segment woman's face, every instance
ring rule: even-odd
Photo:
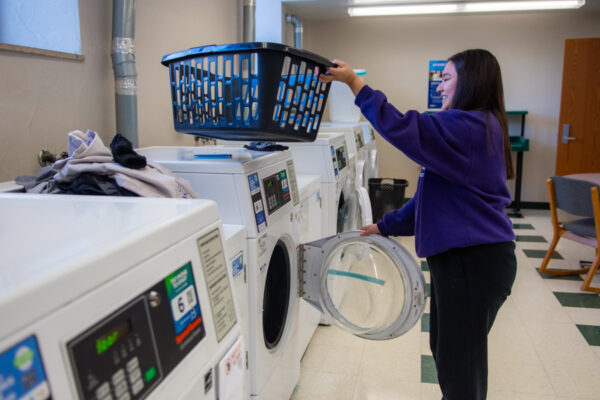
[[[442,81],[437,87],[436,91],[440,93],[442,97],[442,110],[448,110],[452,104],[453,98],[455,92],[457,81],[457,74],[456,69],[452,61],[448,61],[446,64],[442,74]]]

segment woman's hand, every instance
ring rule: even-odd
[[[347,84],[355,95],[357,95],[364,85],[362,81],[349,65],[343,61],[335,59],[331,61],[337,65],[337,67],[328,67],[326,73],[319,74],[319,80],[325,83],[329,83],[333,81],[339,81]]]
[[[364,226],[359,228],[359,230],[364,231],[359,235],[362,236],[368,236],[372,234],[381,234],[381,233],[377,225],[378,224],[372,224],[370,225]]]

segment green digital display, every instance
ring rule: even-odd
[[[131,330],[129,321],[127,320],[116,325],[98,338],[96,340],[96,350],[98,355],[102,354],[113,346],[117,342],[128,334]]]

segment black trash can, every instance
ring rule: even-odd
[[[383,178],[370,178],[368,183],[369,185],[369,195],[372,207],[373,221],[374,223],[380,221],[384,214],[392,210],[401,208],[403,206],[405,199],[405,190],[408,185],[408,181],[403,179]]]

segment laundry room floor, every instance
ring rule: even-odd
[[[600,296],[579,290],[583,279],[579,276],[543,278],[537,271],[553,236],[550,214],[547,210],[522,210],[521,216],[511,216],[516,235],[518,268],[516,280],[511,295],[501,309],[489,336],[489,367],[488,400],[537,400],[600,399]],[[429,303],[419,324],[400,338],[380,342],[364,340],[348,334],[334,326],[319,326],[302,360],[300,379],[291,400],[440,400],[441,395],[428,342]],[[549,267],[566,268],[578,268],[580,260],[594,260],[594,249],[566,239],[561,239]],[[399,242],[414,253],[414,238],[398,238]],[[428,284],[429,274],[426,261],[418,259]],[[600,287],[600,273],[591,285]]]

